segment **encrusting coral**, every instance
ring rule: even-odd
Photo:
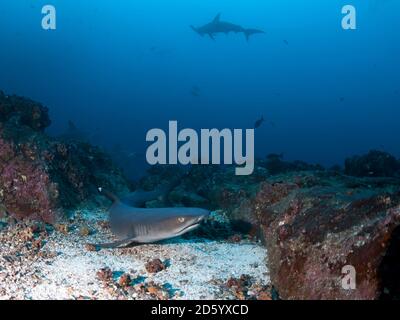
[[[114,166],[110,158],[98,148],[78,141],[65,142],[50,137],[43,132],[50,124],[47,108],[29,99],[15,96],[8,96],[0,91],[0,202],[10,215],[19,219],[27,217],[42,220],[46,222],[54,222],[63,209],[75,207],[85,201],[93,201],[97,199],[97,186],[103,186],[118,191],[124,192],[128,191],[128,183],[119,169]]]

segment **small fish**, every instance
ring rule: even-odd
[[[89,136],[87,132],[82,130],[79,128],[77,126],[72,120],[69,120],[67,124],[67,129],[65,133],[61,134],[58,138],[64,141],[73,141],[88,142],[89,140]]]
[[[272,154],[268,154],[267,157],[268,160],[277,160],[282,161],[284,157],[284,153],[277,154],[275,153],[270,153]]]
[[[199,97],[200,95],[200,88],[196,86],[193,86],[191,91],[191,95],[194,97]]]
[[[75,124],[72,120],[69,120],[68,123],[68,129],[71,131],[76,131],[78,130],[76,125]]]
[[[260,119],[255,122],[254,127],[256,129],[260,127],[263,123],[265,121],[263,115]]]
[[[139,152],[132,152],[128,154],[128,158],[139,158],[144,156],[144,154]]]

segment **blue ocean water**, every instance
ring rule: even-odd
[[[69,120],[90,136],[93,142],[111,149],[116,147],[143,154],[147,145],[144,135],[152,128],[167,128],[169,120],[178,120],[180,128],[251,128],[262,114],[267,121],[256,131],[256,156],[263,157],[269,153],[284,153],[286,159],[297,159],[325,165],[342,164],[346,157],[376,149],[387,151],[399,157],[400,79],[399,0],[331,0],[327,1],[299,0],[212,0],[152,0],[144,1],[112,0],[1,0],[0,8],[0,89],[8,93],[27,96],[49,106],[52,124],[48,132],[57,136],[65,131]],[[248,43],[242,34],[218,35],[215,41],[207,37],[201,37],[188,26],[201,26],[211,21],[217,13],[222,13],[221,19],[247,27],[265,30],[266,34],[254,35]],[[343,30],[341,8],[349,3],[357,8],[357,30]],[[57,30],[43,30],[41,25],[43,5],[52,4],[57,10]],[[143,165],[144,159],[136,159],[138,169]]]

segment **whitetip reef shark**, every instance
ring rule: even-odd
[[[124,198],[120,199],[116,196],[103,188],[98,188],[100,193],[110,199],[113,203],[109,210],[109,218],[111,230],[120,240],[112,243],[98,244],[93,245],[101,248],[120,248],[135,244],[140,244],[153,243],[180,236],[199,227],[200,223],[209,216],[210,211],[199,208],[176,207],[166,208],[140,208],[146,202],[161,197],[166,191],[162,189],[150,192],[141,191],[137,191]]]
[[[213,21],[201,27],[197,27],[191,26],[191,28],[201,36],[208,35],[211,39],[215,40],[215,34],[222,33],[229,34],[230,32],[239,33],[243,33],[246,37],[247,42],[251,35],[258,34],[262,34],[266,32],[256,29],[247,29],[242,27],[242,26],[220,20],[221,14],[218,14]]]

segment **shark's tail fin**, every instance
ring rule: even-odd
[[[258,34],[264,34],[265,32],[261,30],[255,29],[244,29],[244,33],[246,37],[246,40],[249,41],[251,35]]]
[[[106,197],[111,201],[114,203],[118,202],[120,201],[118,197],[112,193],[108,191],[101,187],[99,187],[98,190],[100,194]]]

